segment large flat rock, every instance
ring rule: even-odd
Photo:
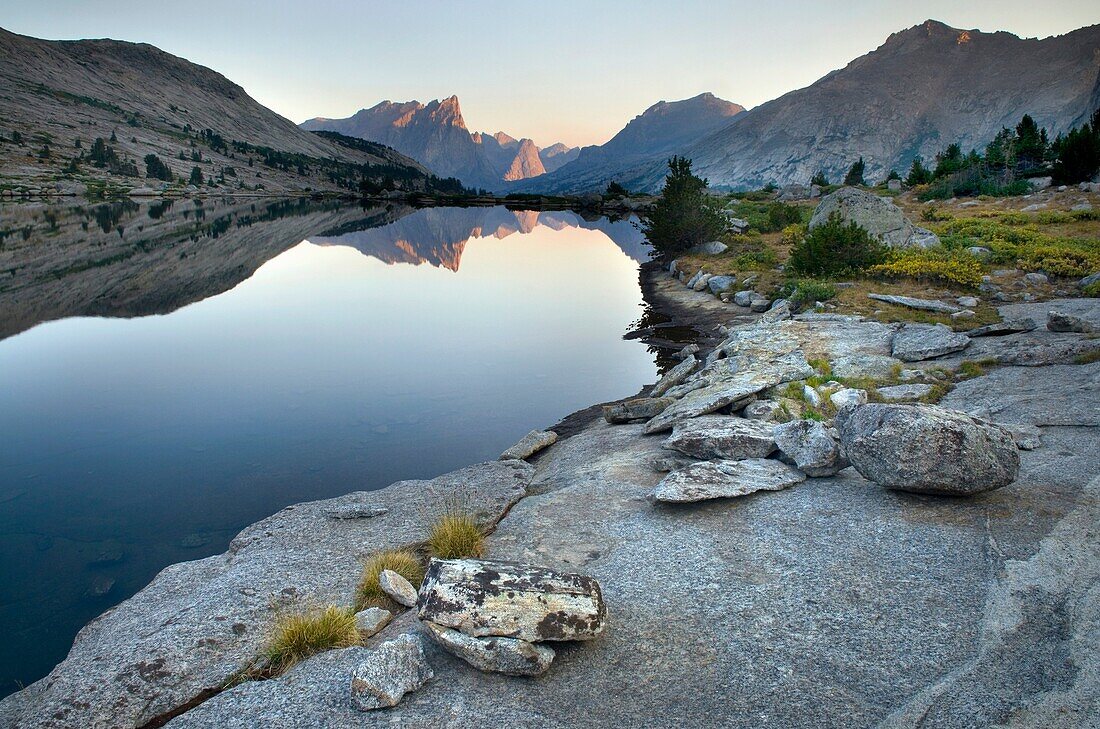
[[[538,466],[531,495],[516,505],[490,538],[491,557],[584,572],[599,580],[612,617],[611,628],[597,640],[554,646],[559,651],[551,670],[534,681],[484,674],[438,649],[428,649],[438,679],[386,712],[385,722],[406,727],[464,726],[613,727],[633,726],[746,727],[917,725],[956,727],[1001,725],[1084,726],[1099,697],[1094,640],[1100,606],[1095,589],[1099,484],[1091,480],[1100,468],[1095,429],[1046,428],[1041,448],[1024,454],[1018,483],[964,500],[886,492],[847,469],[836,477],[808,480],[795,489],[657,510],[644,500],[659,478],[648,464],[660,451],[660,439],[642,438],[640,425],[610,426],[600,423],[560,443]],[[171,722],[171,727],[358,727],[363,721],[347,699],[347,683],[359,648],[315,657],[280,680],[235,687]],[[382,634],[421,628],[399,619]]]
[[[378,491],[352,493],[339,498],[293,505],[245,529],[232,542],[227,553],[167,567],[145,589],[82,628],[67,658],[45,678],[0,703],[0,727],[138,727],[225,685],[233,675],[255,657],[263,644],[276,611],[298,604],[352,604],[363,558],[376,551],[416,544],[427,539],[427,518],[445,497],[461,498],[486,521],[494,521],[524,495],[534,467],[519,461],[499,461],[472,466],[429,481],[404,481]],[[354,514],[372,514],[384,509],[384,514],[356,519]]]
[[[1100,427],[1100,362],[1084,365],[1058,365],[1040,368],[1022,367],[1004,367],[995,369],[987,375],[959,383],[940,403],[945,407],[968,411],[996,422],[1029,424],[1039,426]]]

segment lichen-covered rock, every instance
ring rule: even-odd
[[[931,392],[933,388],[932,384],[920,383],[912,383],[878,388],[876,392],[885,402],[902,402],[918,400]]]
[[[773,433],[776,444],[781,451],[793,461],[799,470],[812,477],[830,476],[845,468],[848,464],[841,454],[839,446],[821,422],[810,420],[797,420],[774,426]]]
[[[555,652],[549,645],[533,643],[519,639],[493,636],[487,637],[474,637],[457,630],[426,621],[422,624],[427,628],[428,635],[439,645],[450,653],[462,659],[479,670],[518,676],[530,676],[542,674],[549,668],[555,656]]]
[[[651,397],[660,397],[666,394],[668,390],[684,382],[697,366],[698,361],[693,354],[688,354],[682,361],[670,370],[659,380],[650,393]]]
[[[681,503],[742,496],[763,490],[776,491],[787,488],[805,480],[804,474],[779,461],[771,459],[748,459],[739,461],[709,461],[697,463],[669,474],[655,488],[651,498],[655,501]]]
[[[1002,487],[1016,480],[1020,462],[1018,449],[1010,432],[995,424],[973,418],[962,412],[929,405],[869,404],[841,411],[836,419],[845,453],[852,465],[865,477],[887,488],[928,494],[968,495]]]
[[[496,636],[514,638],[530,642],[549,641],[586,640],[597,637],[606,626],[607,612],[599,585],[591,576],[560,572],[547,568],[508,562],[469,559],[449,560],[432,559],[420,590],[418,605],[420,619],[459,630],[471,636]]]
[[[772,422],[777,422],[782,411],[780,404],[773,400],[765,399],[754,401],[745,406],[742,412],[742,417],[752,420],[760,420]]]
[[[517,459],[525,459],[551,445],[557,441],[559,435],[553,431],[532,430],[514,445],[501,454],[500,460]]]
[[[396,706],[407,693],[417,690],[435,676],[425,657],[420,639],[412,634],[403,634],[397,638],[382,644],[357,665],[352,674],[350,691],[353,702],[362,711]]]
[[[900,248],[916,247],[925,248],[938,244],[938,238],[928,230],[915,226],[894,203],[854,187],[844,187],[822,198],[809,223],[811,230],[824,223],[833,212],[838,213],[845,223],[854,222],[874,237],[891,247]]]
[[[834,407],[838,410],[842,409],[846,407],[865,404],[868,398],[868,394],[866,390],[854,388],[845,388],[830,394],[829,398]]]
[[[1051,310],[1048,314],[1047,327],[1048,331],[1057,332],[1088,333],[1093,332],[1093,327],[1081,317],[1059,311]]]
[[[867,295],[871,299],[913,309],[952,314],[960,311],[962,307],[941,301],[894,295],[889,295],[870,293]]]
[[[925,324],[906,324],[895,334],[892,347],[893,356],[903,361],[910,362],[923,360],[937,357],[966,348],[971,340],[967,335],[954,332],[944,324],[929,325]]]
[[[629,422],[633,420],[645,420],[655,417],[671,405],[677,401],[672,397],[653,397],[651,398],[638,398],[603,407],[603,416],[606,421],[613,424]]]
[[[713,459],[741,460],[748,458],[765,458],[775,450],[776,445],[772,437],[772,427],[769,423],[733,416],[709,415],[679,422],[675,426],[671,435],[665,442],[665,447],[699,459]]]
[[[407,607],[415,606],[417,599],[417,590],[406,578],[391,570],[387,569],[382,571],[379,577],[379,585],[383,592],[400,604]]]

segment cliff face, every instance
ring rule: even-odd
[[[302,123],[302,129],[317,131],[333,131],[388,145],[422,163],[440,176],[459,178],[466,185],[495,190],[503,189],[505,182],[524,179],[544,174],[546,169],[538,147],[530,139],[518,140],[502,131],[492,134],[468,131],[456,96],[423,104],[417,101],[397,103],[385,101],[345,119],[315,118]],[[567,160],[574,150],[561,143],[550,146],[549,158]]]
[[[680,153],[695,141],[728,124],[744,110],[742,106],[721,99],[708,92],[687,100],[671,102],[659,101],[630,122],[605,145],[581,148],[575,159],[557,167],[551,175],[516,186],[519,190],[537,192],[556,192],[602,190],[609,181],[632,177],[639,166],[643,167],[653,160]]]
[[[24,143],[0,143],[0,177],[27,183],[58,178],[72,159],[89,153],[95,137],[116,138],[111,144],[120,159],[134,162],[139,176],[121,180],[133,188],[145,183],[144,155],[155,154],[185,181],[197,165],[207,178],[218,177],[225,166],[234,169],[227,185],[262,185],[267,191],[333,188],[328,176],[307,161],[302,170],[256,165],[264,156],[255,152],[246,154],[232,148],[235,141],[284,153],[305,155],[310,159],[393,165],[423,176],[426,171],[413,161],[377,144],[353,150],[305,131],[252,99],[241,87],[212,70],[147,45],[110,40],[50,41],[17,35],[0,29],[0,118],[6,140],[18,131]],[[107,178],[108,172],[84,160],[72,176]],[[200,135],[207,128],[224,140],[226,146],[207,144]]]

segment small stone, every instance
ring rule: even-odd
[[[975,316],[975,312],[970,310],[964,310],[953,313],[950,316],[952,320],[963,320],[972,318]]]
[[[773,433],[778,448],[795,463],[799,470],[811,477],[823,477],[833,475],[848,465],[841,453],[838,445],[821,422],[810,420],[796,420],[775,426]]]
[[[814,388],[807,384],[804,384],[802,390],[803,398],[806,403],[812,407],[816,408],[821,406],[822,402],[821,396]]]
[[[750,306],[753,300],[756,295],[755,291],[749,290],[743,290],[735,293],[733,299],[735,304],[739,306],[746,307]]]
[[[779,403],[772,400],[757,400],[745,406],[742,412],[742,416],[747,419],[773,422],[777,421],[782,411]]]
[[[700,462],[669,474],[655,488],[651,499],[656,501],[678,503],[743,496],[762,490],[782,490],[805,480],[805,475],[782,462],[772,459],[748,459],[739,461],[712,461]]]
[[[364,637],[370,637],[382,630],[391,620],[393,616],[391,612],[382,608],[376,607],[371,607],[355,614],[356,627]]]
[[[710,274],[702,274],[691,287],[696,292],[702,291],[706,288],[709,281],[713,276]]]
[[[775,450],[775,443],[772,437],[772,426],[763,422],[734,416],[714,415],[705,415],[700,417],[683,420],[675,425],[671,436],[664,442],[664,447],[700,459],[718,458],[732,460],[740,460],[750,458],[765,458]]]
[[[516,676],[533,676],[542,674],[549,668],[555,656],[555,652],[551,647],[514,638],[498,637],[477,637],[469,636],[457,630],[425,621],[429,636],[441,647],[483,672],[494,672]]]
[[[970,296],[962,296],[957,298],[956,303],[960,306],[967,309],[972,309],[978,306],[980,302],[978,298]]]
[[[1093,327],[1086,321],[1080,317],[1052,310],[1048,312],[1047,330],[1055,332],[1089,333],[1093,331]]]
[[[899,402],[914,401],[929,394],[932,390],[933,386],[929,384],[907,384],[878,388],[877,393],[885,402]]]
[[[1033,450],[1041,446],[1041,429],[1035,425],[1027,424],[999,424],[1011,433],[1012,437],[1018,448],[1022,450]]]
[[[553,444],[557,441],[558,437],[557,433],[553,431],[532,430],[514,445],[502,453],[498,460],[505,460],[514,459],[523,460]]]
[[[1044,285],[1049,283],[1048,277],[1044,274],[1036,272],[1032,272],[1024,275],[1024,281],[1030,285]]]
[[[350,690],[353,702],[363,712],[397,705],[407,693],[417,690],[434,677],[433,671],[425,658],[420,638],[410,634],[406,634],[385,643],[372,651],[368,657],[357,665],[352,674]]]
[[[837,410],[841,410],[845,407],[860,405],[867,403],[868,394],[866,390],[853,388],[846,388],[833,393],[829,396],[832,403]]]
[[[398,603],[407,607],[413,607],[417,601],[417,591],[409,581],[399,574],[391,570],[386,569],[381,572],[379,579],[379,585],[382,591]]]
[[[603,416],[606,421],[613,424],[629,422],[635,420],[647,420],[654,417],[662,412],[677,400],[673,397],[657,397],[655,398],[638,398],[603,407]]]
[[[755,313],[762,313],[767,311],[771,305],[771,300],[761,297],[760,298],[756,298],[751,301],[749,306],[751,311]]]

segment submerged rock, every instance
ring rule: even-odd
[[[652,495],[653,501],[679,503],[743,496],[762,490],[777,491],[805,481],[806,475],[777,460],[758,458],[735,461],[714,461],[700,462],[669,474],[656,487]]]
[[[740,460],[748,458],[765,458],[776,449],[776,445],[772,437],[772,425],[763,422],[734,416],[710,415],[682,421],[676,424],[671,435],[665,442],[665,447],[699,459],[717,459]]]
[[[417,690],[435,676],[425,657],[420,639],[412,634],[403,634],[397,638],[382,644],[357,665],[352,674],[350,692],[356,707],[363,711],[396,706],[407,693]]]
[[[776,444],[781,451],[793,461],[799,470],[811,477],[831,476],[849,465],[841,454],[839,446],[821,422],[810,420],[796,420],[775,426],[773,431]]]
[[[944,324],[929,325],[925,324],[905,324],[895,335],[892,347],[893,356],[903,361],[910,362],[934,358],[966,348],[971,340],[967,335],[954,332]]]
[[[1011,433],[997,425],[973,418],[964,413],[929,405],[869,404],[841,411],[836,419],[846,456],[859,473],[887,488],[928,494],[967,495],[1002,487],[1016,480],[1020,462],[1018,450]]]
[[[605,628],[607,613],[599,584],[590,576],[560,572],[547,568],[508,562],[469,559],[449,560],[432,559],[421,587],[418,602],[420,620],[459,630],[470,636],[494,636],[514,638],[530,642],[549,641],[586,640],[597,637]]]
[[[555,656],[555,652],[551,647],[514,638],[496,637],[473,637],[454,629],[425,621],[428,635],[439,645],[450,653],[462,659],[479,670],[517,676],[530,676],[542,674],[549,668]]]
[[[553,431],[532,430],[514,445],[501,454],[500,460],[516,459],[523,460],[553,444],[558,440],[558,434]]]

